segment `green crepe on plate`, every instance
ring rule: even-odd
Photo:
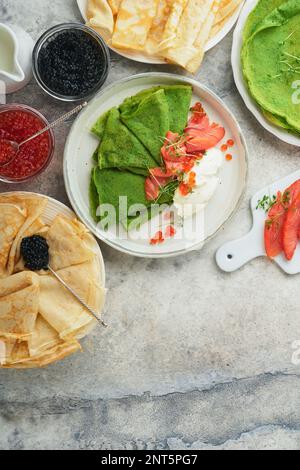
[[[262,20],[274,10],[287,1],[285,0],[260,0],[252,11],[248,17],[243,33],[243,40],[244,42],[248,40],[252,34],[256,31],[257,27]]]
[[[149,169],[154,168],[157,164],[150,154],[140,141],[135,136],[120,120],[120,113],[117,108],[113,108],[108,114],[106,120],[106,124],[98,151],[98,163],[100,169],[111,168],[126,169],[130,168],[132,172],[136,169],[137,172],[145,175],[149,174]]]
[[[169,110],[169,118],[170,126],[168,130],[181,134],[186,126],[188,120],[188,116],[192,95],[192,87],[188,85],[171,85],[169,86],[159,86],[144,90],[132,97],[126,99],[120,107],[121,114],[131,114],[137,110],[143,100],[147,98],[152,94],[160,90],[164,90]]]
[[[169,108],[168,105],[164,90],[159,90],[143,99],[135,109],[129,109],[121,112],[121,117],[122,121],[127,127],[143,144],[149,151],[156,161],[158,166],[161,166],[161,157],[160,152],[165,137],[170,128]]]
[[[127,216],[130,207],[136,204],[144,206],[145,210],[152,204],[146,199],[145,190],[145,177],[128,172],[123,172],[116,169],[107,169],[101,170],[97,168],[92,171],[92,181],[91,186],[97,190],[98,196],[98,200],[96,200],[94,191],[89,193],[93,199],[91,203],[91,210],[96,204],[98,208],[99,205],[110,204],[115,208],[117,219],[117,221],[127,225]],[[127,197],[127,212],[123,217],[120,211],[119,204],[121,195]],[[101,216],[96,218],[101,221]]]
[[[245,44],[242,52],[243,70],[250,92],[265,114],[274,123],[295,132],[300,133],[300,104],[294,103],[292,99],[295,89],[294,84],[300,79],[300,0],[289,0],[274,10],[257,25],[255,31]]]
[[[126,229],[132,229],[137,218],[136,211],[144,213],[143,222],[147,221],[151,216],[158,213],[159,209],[154,210],[153,214],[150,213],[150,207],[153,202],[146,199],[145,190],[145,176],[134,174],[130,172],[113,169],[107,169],[101,170],[97,167],[92,170],[89,195],[90,197],[90,208],[93,219],[98,222],[103,218],[97,212],[99,205],[110,204],[115,208],[117,221],[122,223]],[[170,190],[172,191],[162,192],[156,203],[157,206],[164,204],[171,204],[173,200],[176,186]],[[124,196],[127,198],[126,203],[126,213],[123,217],[119,209],[120,196]],[[133,208],[133,214],[131,211]]]
[[[99,205],[99,196],[97,188],[95,182],[95,176],[96,168],[92,168],[91,176],[89,188],[89,197],[90,209],[90,213],[92,217],[95,222],[99,222],[100,218],[99,216],[98,218],[97,212]]]
[[[110,111],[108,111],[102,115],[97,121],[93,127],[92,126],[91,132],[101,140],[104,134],[107,122],[107,121]]]

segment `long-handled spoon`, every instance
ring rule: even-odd
[[[100,318],[98,316],[78,295],[71,287],[67,285],[63,279],[48,265],[48,269],[57,280],[73,295],[80,304],[88,310],[90,314],[94,316],[97,321],[103,326],[104,326],[106,329],[108,325]]]
[[[0,168],[6,167],[13,162],[17,155],[21,147],[25,144],[31,141],[62,123],[75,114],[81,111],[87,104],[85,101],[84,103],[76,107],[76,108],[65,114],[41,130],[27,139],[20,143],[6,139],[0,139]]]
[[[85,301],[50,267],[49,263],[50,259],[49,252],[49,247],[47,242],[45,238],[38,235],[33,236],[24,238],[21,243],[21,254],[23,258],[25,263],[25,267],[33,271],[49,270],[52,274],[74,297],[100,324],[106,328],[108,326],[98,315],[91,307],[87,305]]]

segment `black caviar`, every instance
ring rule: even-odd
[[[49,262],[49,247],[46,239],[38,235],[34,235],[34,236],[23,238],[21,245],[21,254],[25,263],[25,267],[30,270],[35,271],[44,270],[48,270]]]
[[[90,34],[85,31],[78,29],[66,29],[54,33],[44,42],[39,52],[37,65],[39,74],[41,79],[50,90],[60,95],[71,97],[84,97],[94,90],[102,79],[107,67],[107,61],[102,48],[98,41]]]

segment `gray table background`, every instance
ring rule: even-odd
[[[230,62],[232,34],[206,55],[203,66],[197,78],[220,96],[235,114],[245,134],[250,149],[249,176],[247,192],[238,213],[226,228],[200,252],[181,258],[160,261],[131,258],[101,244],[106,265],[108,294],[105,317],[111,326],[107,331],[97,330],[84,342],[85,352],[46,369],[37,371],[0,371],[0,449],[76,449],[80,448],[101,449],[247,449],[268,448],[300,449],[300,365],[293,364],[293,342],[300,340],[299,289],[299,276],[288,277],[266,259],[255,260],[238,272],[228,275],[219,271],[214,262],[215,251],[223,243],[246,233],[250,227],[249,198],[261,187],[299,168],[300,150],[281,142],[263,130],[246,109],[234,86]],[[0,0],[0,20],[22,25],[35,39],[50,26],[66,21],[81,20],[74,0]],[[62,173],[63,150],[70,123],[56,130],[56,153],[53,162],[45,173],[31,184],[16,186],[0,185],[0,191],[15,190],[30,190],[52,196],[68,204]],[[71,107],[46,97],[33,80],[26,88],[9,98],[9,102],[25,103],[41,111],[51,121]],[[112,68],[107,84],[139,72],[157,71],[183,72],[175,67],[137,64],[112,54]]]

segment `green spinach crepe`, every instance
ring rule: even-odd
[[[293,101],[293,94],[295,90],[294,83],[300,79],[300,0],[291,0],[283,2],[261,0],[255,10],[250,16],[244,32],[244,44],[242,52],[242,62],[244,75],[249,89],[252,96],[262,109],[263,114],[274,124],[295,133],[300,133],[300,105]]]
[[[151,215],[150,209],[151,201],[146,200],[145,189],[145,179],[143,176],[124,171],[124,172],[114,169],[108,169],[102,170],[97,168],[93,169],[90,187],[90,203],[91,213],[94,219],[98,222],[105,220],[107,215],[105,209],[106,204],[114,207],[116,212],[116,221],[122,223],[125,229],[133,228],[135,222],[138,216],[140,223],[147,221]],[[160,196],[156,204],[170,204],[173,199],[173,194],[166,192]],[[126,206],[124,211],[120,210],[120,196],[126,196]],[[102,207],[103,213],[99,214],[97,211],[99,206]],[[108,228],[103,226],[102,228]]]
[[[98,164],[100,169],[111,168],[126,169],[130,167],[132,171],[137,168],[137,173],[148,174],[150,168],[156,167],[157,163],[144,146],[126,126],[122,122],[120,118],[120,113],[117,108],[113,108],[106,117],[106,124],[98,152]]]
[[[162,142],[166,134],[170,128],[169,108],[164,90],[160,90],[151,94],[142,100],[134,111],[126,112],[121,112],[121,118],[123,122],[127,127],[145,146],[156,161],[159,166],[161,165],[160,151],[162,146]]]
[[[286,0],[259,0],[257,5],[248,17],[243,33],[243,39],[244,43],[249,39],[256,30],[259,23],[264,20],[264,18],[277,8],[286,2]]]
[[[158,86],[150,89],[144,90],[133,97],[127,98],[120,107],[121,115],[130,115],[136,111],[140,105],[142,101],[150,95],[160,90],[164,91],[168,106],[169,119],[170,125],[169,130],[176,133],[182,133],[186,125],[188,117],[189,108],[192,96],[192,89],[190,86],[180,85],[174,86]]]
[[[128,230],[135,226],[137,215],[129,213],[129,208],[134,206],[135,210],[139,206],[144,208],[144,213],[138,217],[139,223],[143,223],[157,213],[156,209],[152,210],[151,201],[147,200],[145,192],[145,181],[150,169],[163,165],[160,153],[164,138],[169,130],[182,133],[187,122],[192,93],[192,87],[179,85],[177,86],[156,87],[144,90],[136,95],[125,100],[119,109],[113,108],[100,117],[92,129],[92,133],[100,139],[100,143],[94,154],[93,159],[97,166],[92,171],[89,195],[91,213],[95,221],[100,222],[106,220],[106,214],[98,215],[97,210],[100,205],[110,204],[115,208],[117,219]],[[161,204],[172,204],[176,187],[172,185],[166,190],[162,191],[156,203],[157,208]],[[119,196],[127,196],[127,216],[125,217],[119,206]]]

